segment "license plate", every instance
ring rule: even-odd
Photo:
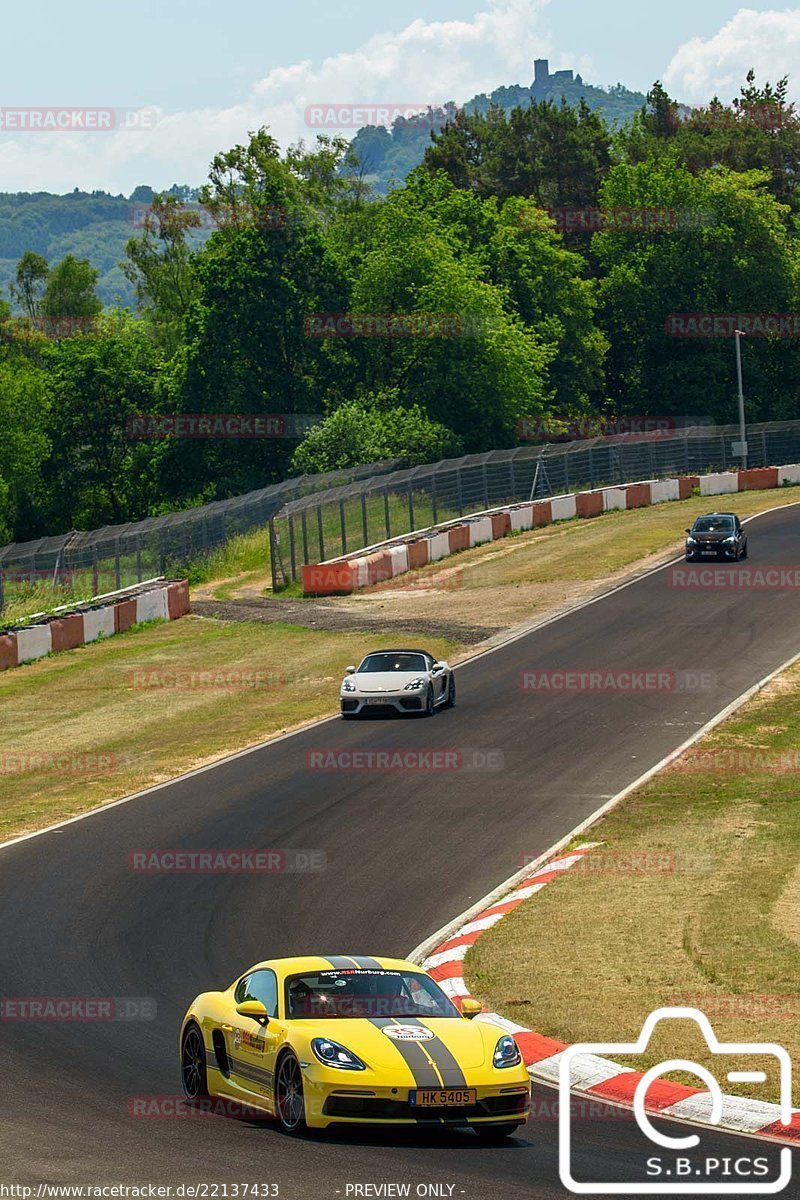
[[[708,556],[715,556],[717,553],[717,551],[712,549],[701,550],[701,554]]]
[[[433,1108],[454,1106],[458,1107],[476,1104],[477,1094],[475,1088],[450,1088],[448,1089],[418,1089],[409,1093],[409,1102],[411,1106]]]
[[[388,697],[384,697],[382,698],[369,698],[364,702],[368,705],[378,705],[380,706],[388,704],[390,701]]]

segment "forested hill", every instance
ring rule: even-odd
[[[627,123],[646,102],[644,93],[632,91],[619,83],[608,89],[587,84],[578,76],[571,78],[572,71],[549,74],[545,61],[545,73],[529,87],[520,85],[504,86],[496,89],[489,95],[481,92],[463,105],[467,113],[487,112],[493,104],[508,112],[516,108],[526,108],[533,102],[547,100],[560,104],[563,98],[569,106],[577,106],[582,98],[589,108],[600,113],[609,127],[613,129]],[[388,131],[381,127],[369,126],[358,131],[353,144],[368,181],[378,193],[385,194],[391,186],[403,183],[410,170],[420,163],[431,140],[431,130],[439,132],[454,109],[449,106],[414,118],[399,117]]]
[[[89,193],[76,190],[63,196],[47,193],[0,193],[0,299],[9,300],[8,285],[23,254],[32,250],[54,264],[70,254],[80,259],[87,259],[100,272],[96,292],[105,305],[133,305],[134,299],[131,285],[119,267],[129,237],[141,235],[142,212],[152,199],[153,191],[149,186],[138,187],[129,197],[98,191]],[[174,185],[169,191],[188,203],[196,199],[197,191],[187,186]],[[197,230],[193,238],[198,243],[208,236],[208,230]]]

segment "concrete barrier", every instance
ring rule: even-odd
[[[511,520],[509,512],[506,510],[491,515],[492,535],[492,540],[497,540],[501,539],[509,534],[511,530]]]
[[[545,526],[553,522],[554,518],[552,512],[552,507],[550,501],[541,501],[533,504],[532,515],[534,528]]]
[[[648,481],[625,486],[627,510],[651,505],[651,486]]]
[[[603,511],[603,493],[599,491],[579,493],[575,496],[576,501],[576,515],[579,517],[588,518],[600,515]]]
[[[402,545],[394,546],[389,549],[392,577],[406,572],[409,568],[409,557],[407,545]]]
[[[738,472],[738,491],[755,490],[767,490],[778,486],[778,468],[774,467],[744,469]]]
[[[73,613],[50,621],[51,641],[52,652],[61,652],[74,649],[85,643],[84,622],[83,613]]]
[[[655,504],[680,499],[680,488],[678,479],[671,479],[667,480],[659,480],[650,482],[651,503]]]
[[[470,545],[470,534],[468,525],[459,525],[451,527],[448,531],[448,536],[450,549],[450,553],[455,553],[459,551],[468,549]]]
[[[387,550],[373,552],[367,558],[370,585],[383,583],[392,578],[392,561],[390,552]]]
[[[438,561],[451,553],[452,549],[451,540],[449,531],[445,531],[432,535],[428,540],[428,556],[430,562]]]
[[[603,507],[604,511],[623,510],[627,508],[627,491],[625,487],[603,489]]]
[[[189,614],[190,609],[188,581],[184,580],[167,584],[167,603],[169,619],[174,620]]]
[[[352,584],[353,588],[359,588],[368,586],[369,582],[369,566],[367,557],[363,556],[348,561],[352,574]]]
[[[115,631],[114,607],[109,605],[101,608],[88,610],[83,613],[84,639],[86,643],[93,642],[102,636],[109,637],[114,635]]]
[[[551,511],[552,521],[566,520],[573,518],[577,515],[576,500],[576,496],[573,494],[551,499],[549,503]]]
[[[115,633],[120,633],[129,630],[136,622],[137,603],[135,598],[130,598],[119,602],[114,605],[114,611]]]
[[[702,496],[709,496],[734,493],[738,491],[738,472],[723,472],[700,477],[700,492]]]
[[[679,497],[681,500],[690,498],[695,488],[699,489],[700,481],[700,476],[685,476],[678,479],[679,489]]]
[[[166,588],[158,588],[139,594],[136,598],[136,623],[146,622],[158,619],[168,620],[169,616]]]
[[[510,521],[512,530],[519,531],[532,529],[533,525],[533,508],[532,504],[510,509]]]
[[[40,658],[50,653],[52,648],[51,633],[49,624],[26,626],[16,631],[17,649],[17,660],[19,664]]]
[[[786,484],[800,484],[800,464],[789,464],[778,468],[778,486],[782,486]]]
[[[0,671],[13,667],[18,666],[18,655],[17,638],[15,633],[9,633],[0,635]]]
[[[352,563],[348,561],[328,564],[306,565],[302,566],[302,581],[305,594],[312,595],[347,594],[354,590],[354,572],[352,568]]]
[[[409,569],[418,569],[427,565],[429,558],[429,544],[432,539],[422,538],[408,543]]]
[[[468,522],[469,546],[473,547],[486,542],[493,540],[492,522],[489,516],[471,520]]]

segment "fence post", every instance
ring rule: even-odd
[[[369,545],[368,521],[367,514],[366,496],[364,491],[362,489],[361,496],[362,526],[363,530],[363,546],[365,547]]]
[[[3,571],[0,567],[0,613],[2,613],[4,606],[4,598],[3,575]]]
[[[436,475],[434,471],[431,477],[431,493],[432,515],[432,521],[433,525],[437,525],[437,505],[436,482]]]
[[[384,488],[384,509],[386,536],[388,540],[391,536],[390,511],[389,501],[388,488]]]
[[[303,560],[304,564],[308,564],[309,560],[306,510],[304,508],[301,512],[302,543],[303,545]]]
[[[317,503],[317,515],[318,535],[320,555],[320,563],[325,560],[324,534],[323,527],[322,506]]]
[[[414,520],[414,512],[413,495],[412,482],[410,479],[407,485],[409,513],[409,532],[413,531],[415,523]]]
[[[346,520],[345,517],[344,502],[341,498],[339,502],[340,516],[341,540],[342,554],[347,554]]]
[[[270,563],[273,594],[277,594],[279,589],[278,574],[278,567],[276,547],[276,537],[273,517],[269,517],[269,541]]]
[[[290,563],[292,580],[296,581],[297,576],[296,569],[295,537],[294,532],[294,524],[293,515],[290,513],[288,520],[290,547]]]
[[[459,516],[463,516],[463,504],[462,481],[461,467],[456,468],[456,493],[457,507]]]
[[[509,461],[509,477],[510,499],[516,500],[517,498],[515,464],[513,456]]]
[[[121,566],[119,540],[117,537],[115,544],[115,573],[116,589],[120,590],[122,585],[121,580]]]
[[[99,593],[98,576],[98,565],[97,548],[96,544],[93,544],[92,549],[92,570],[93,596],[97,596]]]
[[[489,505],[488,480],[488,475],[485,461],[482,465],[482,477],[483,485],[484,509],[488,509]]]
[[[141,535],[137,532],[136,539],[136,560],[137,582],[141,582],[142,580],[141,543]]]

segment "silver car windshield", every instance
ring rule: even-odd
[[[383,652],[370,654],[363,660],[358,669],[358,673],[413,672],[423,672],[427,670],[427,663],[424,654]]]

